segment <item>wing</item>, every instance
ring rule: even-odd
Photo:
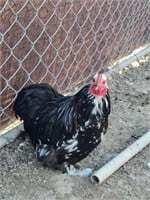
[[[73,119],[74,118],[73,111],[73,107],[71,104],[71,97],[65,97],[61,99],[57,99],[53,101],[49,102],[41,107],[35,114],[32,121],[28,124],[29,134],[31,138],[34,145],[40,141],[42,143],[51,145],[55,148],[58,143],[62,143],[65,136],[66,137],[71,137],[71,131],[75,123]]]

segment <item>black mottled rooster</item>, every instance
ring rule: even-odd
[[[15,113],[24,123],[24,129],[29,135],[34,146],[38,160],[42,162],[51,168],[65,171],[72,175],[89,175],[92,171],[88,168],[82,171],[73,167],[73,165],[83,159],[101,142],[101,138],[106,132],[108,125],[108,116],[110,113],[110,99],[106,79],[103,74],[96,74],[91,84],[87,84],[74,95],[68,96],[63,96],[47,84],[34,84],[26,87],[19,92],[13,107]]]

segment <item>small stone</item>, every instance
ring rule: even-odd
[[[146,80],[150,80],[150,76],[148,76],[144,79]]]
[[[150,162],[149,163],[148,161],[147,166],[150,170]]]

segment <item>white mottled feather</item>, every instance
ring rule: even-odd
[[[95,115],[100,114],[102,117],[102,113],[103,107],[102,98],[100,97],[101,98],[97,97],[96,97],[93,102],[94,103],[94,107],[92,111],[92,114]]]

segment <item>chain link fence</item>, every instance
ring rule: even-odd
[[[106,71],[108,65],[132,52],[136,48],[149,42],[150,12],[150,0],[144,0],[75,0],[0,0],[0,39],[1,43],[0,54],[0,83],[1,89],[0,93],[1,111],[1,127],[8,125],[14,118],[12,110],[12,105],[17,94],[17,92],[27,85],[38,82],[46,82],[52,85],[58,90],[62,92],[67,92],[72,90],[80,83],[85,83],[93,74],[102,69]]]

